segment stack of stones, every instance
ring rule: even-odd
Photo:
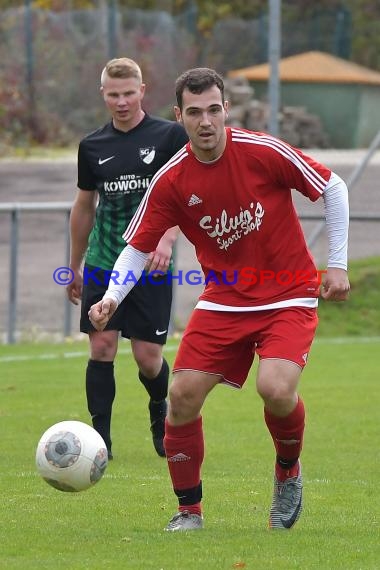
[[[246,79],[238,77],[225,79],[225,96],[230,104],[229,116],[226,123],[231,126],[241,127],[254,131],[268,132],[269,118],[270,111],[268,103],[254,98],[254,90]],[[328,138],[318,117],[308,112],[306,107],[290,106],[282,106],[279,111],[279,137],[296,147],[305,148],[327,148],[329,144]]]

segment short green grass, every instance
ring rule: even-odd
[[[249,570],[283,569],[372,570],[380,569],[380,503],[378,489],[379,455],[379,416],[378,357],[380,342],[376,338],[366,341],[342,339],[338,341],[317,340],[302,378],[301,391],[307,405],[307,427],[303,457],[305,481],[305,509],[299,522],[291,532],[271,532],[266,528],[272,488],[273,448],[263,421],[262,407],[254,388],[254,369],[242,392],[220,386],[211,394],[204,409],[206,456],[203,472],[205,529],[200,532],[177,535],[163,533],[163,528],[176,509],[176,501],[173,495],[165,461],[155,456],[148,431],[147,399],[136,377],[135,366],[125,344],[117,362],[117,392],[113,429],[115,460],[110,463],[103,478],[94,488],[79,494],[62,493],[48,486],[36,472],[34,464],[35,447],[43,431],[53,423],[66,419],[89,420],[86,410],[83,378],[87,349],[85,342],[69,345],[26,345],[0,347],[0,431],[1,435],[0,506],[0,567],[13,570],[38,569],[218,570],[242,568]],[[175,355],[176,344],[171,340],[166,353],[170,363]]]
[[[380,298],[380,257],[373,257],[350,262],[349,271],[351,290],[348,302],[342,303],[325,302],[320,298],[318,311],[320,320],[318,330],[318,335],[331,337],[336,336],[350,336],[375,335],[380,336],[380,320],[379,316]]]

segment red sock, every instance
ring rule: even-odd
[[[190,505],[179,505],[178,510],[182,512],[185,511],[187,511],[191,513],[192,514],[202,515],[201,502]]]
[[[305,411],[303,401],[299,398],[295,408],[287,417],[279,417],[274,415],[268,410],[264,408],[265,421],[273,440],[277,454],[276,469],[276,475],[279,480],[284,480],[287,478],[297,476],[299,471],[299,464],[298,459],[302,449],[303,438],[305,423]]]
[[[172,426],[166,419],[164,445],[170,474],[172,481],[174,491],[179,498],[179,511],[187,510],[196,514],[201,514],[201,480],[200,476],[201,468],[204,456],[204,442],[202,424],[202,418],[200,417],[193,422],[180,426]]]

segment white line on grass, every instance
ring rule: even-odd
[[[65,352],[61,354],[53,353],[45,353],[38,355],[8,355],[0,357],[0,363],[28,361],[53,360],[64,358],[64,359],[77,358],[88,356],[88,351],[73,351],[69,352]],[[380,337],[375,336],[373,337],[347,337],[325,338],[319,338],[314,341],[317,344],[363,344],[380,343]],[[164,352],[171,352],[177,350],[178,344],[171,346],[164,346]],[[133,353],[130,348],[127,349],[119,349],[118,354],[128,355]]]
[[[0,363],[30,361],[50,360],[54,360],[62,358],[67,359],[84,357],[89,355],[89,351],[72,351],[68,352],[65,352],[61,354],[55,353],[45,353],[38,355],[16,355],[0,356]],[[165,352],[171,352],[178,349],[178,344],[173,346],[165,346],[164,349]],[[126,349],[119,349],[117,354],[123,354],[128,355],[133,353],[130,348]]]
[[[125,473],[119,474],[121,473],[111,473],[107,472],[102,476],[102,479],[119,479],[117,480],[126,479],[134,479],[134,476]],[[12,475],[18,478],[23,478],[27,479],[32,478],[36,478],[40,476],[37,471],[24,471],[20,472],[17,472]],[[159,481],[163,477],[155,475],[156,476],[145,476],[144,478],[139,480],[137,484],[141,486],[146,486],[152,481]]]

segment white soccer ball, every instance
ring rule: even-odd
[[[103,475],[108,463],[108,453],[103,439],[97,431],[90,426],[79,421],[62,421],[49,428],[42,436],[38,444],[36,452],[36,462],[37,470],[45,481],[50,485],[61,491],[70,492],[78,492],[89,488],[99,481]]]

